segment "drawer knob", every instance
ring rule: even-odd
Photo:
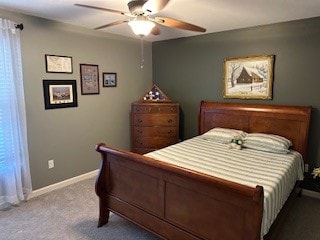
[[[172,130],[169,130],[167,133],[171,135],[173,132]]]
[[[170,119],[166,122],[171,123],[174,121],[171,119]]]
[[[138,122],[141,123],[144,121],[142,119],[138,119]]]
[[[137,130],[138,133],[141,134],[144,132],[141,130]]]

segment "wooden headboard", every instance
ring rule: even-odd
[[[259,133],[265,133],[276,134],[287,138],[292,141],[293,145],[292,148],[301,153],[305,162],[307,162],[307,149],[311,106],[292,106],[270,105],[257,104],[223,103],[202,101],[200,106],[199,117],[199,135],[215,127],[222,127],[227,128],[240,129],[250,133],[254,132]]]

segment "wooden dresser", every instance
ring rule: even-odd
[[[142,154],[179,142],[179,104],[170,102],[168,103],[163,103],[136,102],[132,103],[131,116],[131,151]]]

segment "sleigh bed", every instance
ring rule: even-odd
[[[98,226],[101,227],[107,223],[111,211],[131,221],[164,239],[184,240],[193,239],[240,239],[255,240],[260,239],[265,234],[262,230],[264,210],[264,187],[260,185],[250,186],[202,172],[167,162],[155,160],[152,154],[142,155],[110,147],[102,143],[96,146],[96,150],[101,153],[102,160],[99,174],[96,183],[96,192],[99,198],[99,204],[100,212]],[[292,143],[292,152],[301,156],[306,162],[307,145],[311,107],[282,106],[268,105],[223,103],[201,101],[199,115],[199,136],[214,128],[223,128],[243,130],[247,133],[258,133],[275,134],[289,139]],[[168,149],[182,146],[191,139],[170,147]],[[253,151],[252,160],[258,154]],[[251,150],[237,150],[244,153]],[[198,141],[203,141],[203,139],[194,138]],[[194,161],[198,160],[195,154]],[[207,142],[208,146],[213,143]],[[226,151],[230,151],[226,146]]]

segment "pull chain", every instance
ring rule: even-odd
[[[141,44],[141,63],[140,67],[143,68],[144,66],[144,50],[143,39],[141,36],[140,40]]]

